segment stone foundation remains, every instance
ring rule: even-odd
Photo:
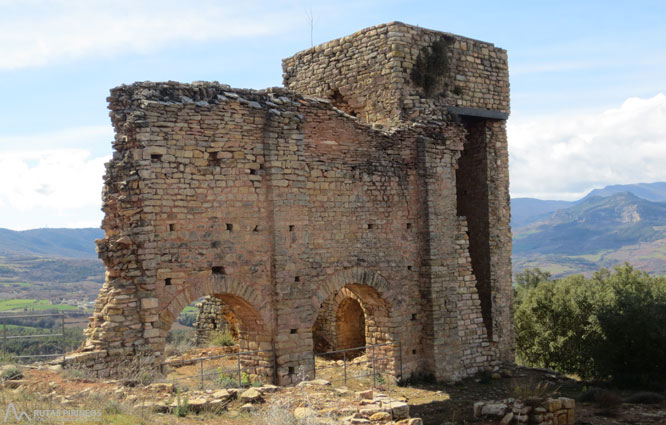
[[[534,424],[537,425],[573,425],[575,422],[575,400],[568,398],[561,397],[542,400],[535,399],[524,401],[513,399],[509,399],[498,402],[491,401],[487,402],[477,402],[474,406],[474,417],[493,418],[497,420],[496,424],[505,425]]]
[[[260,353],[243,359],[258,372],[275,377],[279,384],[297,383],[299,366],[310,372],[316,343],[336,347],[360,343],[401,342],[389,352],[397,372],[400,358],[404,374],[431,373],[440,380],[456,380],[513,358],[511,251],[507,145],[505,123],[509,113],[509,87],[506,51],[484,42],[395,22],[369,28],[293,55],[283,62],[285,87],[258,91],[234,89],[218,83],[137,83],[114,88],[108,100],[115,133],[113,158],[107,165],[103,194],[105,238],[97,242],[99,255],[107,267],[106,282],[100,292],[80,354],[99,377],[119,374],[127,360],[142,356],[155,366],[162,361],[166,335],[183,307],[206,295],[220,299],[238,318],[241,350],[274,350],[277,371],[271,354]]]

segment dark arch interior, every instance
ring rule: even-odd
[[[365,330],[365,314],[359,302],[352,298],[348,297],[343,299],[339,305],[336,312],[336,327],[337,349],[347,349],[351,348],[362,347],[366,345]]]

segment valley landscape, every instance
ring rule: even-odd
[[[513,264],[514,275],[526,269],[539,267],[557,277],[580,273],[588,275],[602,268],[611,268],[626,262],[641,270],[658,275],[666,274],[666,183],[651,183],[647,184],[616,185],[594,190],[582,199],[573,202],[540,200],[527,198],[512,199]]]
[[[104,280],[104,267],[101,261],[96,258],[94,240],[103,237],[103,231],[99,229],[39,229],[24,231],[16,231],[0,229],[0,298],[0,310],[7,310],[7,303],[3,306],[3,301],[12,299],[37,300],[47,304],[59,304],[68,305],[67,309],[89,308],[95,299]],[[46,310],[45,304],[38,306],[24,302],[13,307],[14,310]]]

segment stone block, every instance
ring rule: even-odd
[[[141,300],[141,306],[143,309],[147,309],[156,308],[160,305],[157,298],[144,298],[142,299]]]
[[[399,420],[404,419],[409,417],[409,405],[404,402],[391,402],[389,405],[394,420]]]
[[[507,411],[508,407],[505,403],[485,403],[481,410],[481,415],[483,416],[504,417]]]

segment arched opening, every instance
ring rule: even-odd
[[[375,288],[361,284],[347,284],[336,292],[332,293],[322,302],[313,327],[313,341],[315,353],[320,354],[370,345],[389,343],[393,334],[388,305],[381,297]],[[362,349],[354,352],[348,352],[349,356],[353,357],[363,354]],[[334,355],[329,357],[341,357],[341,355]]]
[[[346,349],[366,346],[365,331],[365,315],[359,302],[355,298],[347,297],[342,300],[337,309],[336,316],[336,325],[337,349]]]
[[[270,329],[266,324],[264,317],[254,304],[248,301],[244,295],[256,302],[256,295],[248,287],[240,287],[237,291],[240,295],[224,292],[214,293],[206,297],[203,304],[208,306],[211,318],[214,316],[216,329],[211,329],[218,332],[225,331],[232,337],[232,341],[211,340],[206,345],[194,348],[184,355],[162,359],[167,362],[166,374],[175,374],[174,379],[185,379],[189,376],[199,376],[203,370],[205,378],[204,388],[237,387],[241,385],[251,385],[258,382],[265,383],[274,383],[274,357]],[[159,327],[165,335],[173,323],[183,300],[176,296],[160,316]],[[188,369],[196,366],[202,369],[189,371]],[[191,385],[201,385],[198,380]]]
[[[372,273],[359,273],[359,277],[364,278],[375,285],[348,283],[337,289],[325,296],[319,295],[320,305],[312,330],[317,375],[325,379],[339,379],[342,373],[346,379],[364,379],[376,373],[383,378],[396,377],[399,373],[397,360],[400,347],[394,337],[396,330],[391,318],[389,303],[384,300],[375,286],[382,288],[380,278],[371,279]]]
[[[226,306],[233,315],[237,321],[238,339],[240,351],[271,350],[271,341],[270,334],[267,330],[263,319],[257,310],[248,302],[238,296],[230,294],[214,294],[213,296],[218,299]]]

